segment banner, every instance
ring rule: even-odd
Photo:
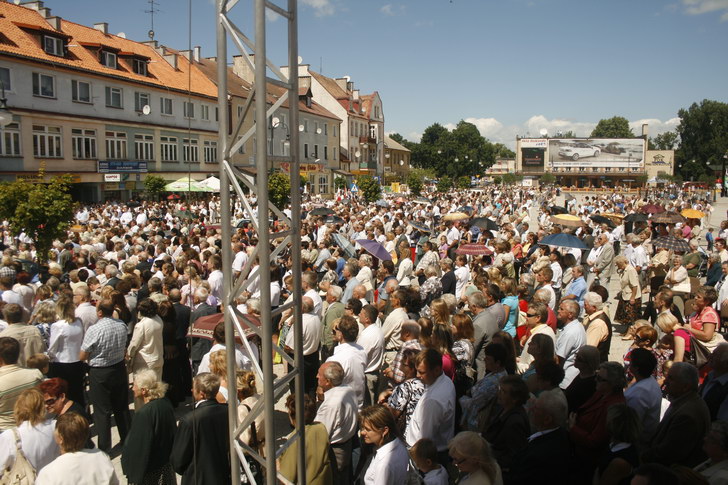
[[[641,137],[632,139],[549,139],[549,162],[552,168],[572,167],[577,168],[588,168],[592,167],[644,170],[645,142]]]

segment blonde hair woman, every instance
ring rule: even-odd
[[[663,312],[657,318],[656,323],[659,328],[665,333],[673,336],[674,343],[673,362],[683,362],[685,358],[685,353],[689,353],[691,351],[690,340],[690,334],[679,322],[675,316],[668,312]]]
[[[501,469],[492,455],[490,445],[480,434],[470,431],[463,431],[454,436],[448,444],[449,453],[455,466],[460,471],[461,476],[457,483],[459,485],[488,485],[502,483]]]
[[[80,319],[75,317],[75,306],[70,297],[64,295],[59,298],[56,305],[57,314],[55,322],[51,325],[48,352],[50,363],[48,377],[58,377],[64,379],[68,384],[68,398],[84,407],[85,401],[83,389],[83,381],[85,373],[84,364],[79,358],[84,335],[83,325]]]
[[[260,399],[262,397],[257,393],[256,378],[254,373],[250,371],[238,371],[236,377],[236,386],[239,403],[238,408],[238,422],[241,423],[247,416]],[[257,450],[261,450],[264,442],[265,435],[263,413],[259,413],[254,420],[253,424],[245,429],[240,437],[241,441],[249,445]],[[253,425],[255,430],[255,436],[253,436]]]
[[[227,403],[228,397],[227,368],[227,353],[225,349],[221,349],[211,353],[210,356],[210,372],[220,378],[220,387],[216,398],[219,403]]]
[[[17,428],[9,429],[0,434],[0,465],[6,470],[12,467],[16,458],[16,439],[20,441],[20,447],[23,454],[37,472],[60,455],[60,450],[54,439],[55,420],[46,419],[46,412],[43,395],[39,390],[32,388],[22,391],[14,405],[13,414]]]

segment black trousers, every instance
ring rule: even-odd
[[[80,361],[73,363],[68,363],[50,362],[48,376],[51,378],[60,378],[65,380],[68,385],[68,398],[85,408],[86,401],[84,393],[84,380],[87,364],[84,362]]]
[[[111,450],[111,417],[113,413],[122,444],[127,435],[130,426],[128,377],[124,361],[121,362],[109,367],[90,367],[89,372],[89,380],[90,384],[89,397],[90,403],[93,407],[93,418],[97,436],[98,448],[107,453]]]
[[[309,355],[304,356],[303,363],[304,391],[307,394],[313,395],[315,393],[318,383],[316,376],[320,365],[319,352],[315,352]],[[289,387],[291,393],[295,393],[295,380],[291,380]],[[288,367],[290,373],[291,368],[290,364]],[[288,355],[294,357],[293,353]]]

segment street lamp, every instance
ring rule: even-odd
[[[5,95],[5,88],[4,84],[0,79],[0,128],[3,128],[13,122],[13,116],[11,112],[7,106],[7,99]]]

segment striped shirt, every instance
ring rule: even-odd
[[[126,347],[127,331],[127,326],[123,321],[107,317],[101,319],[96,323],[87,329],[81,348],[81,351],[90,353],[89,364],[92,367],[108,367],[119,363],[124,360]]]
[[[43,377],[40,371],[36,369],[28,369],[13,364],[0,367],[0,432],[17,426],[13,414],[13,408],[20,394],[26,389],[34,387],[40,383]]]

